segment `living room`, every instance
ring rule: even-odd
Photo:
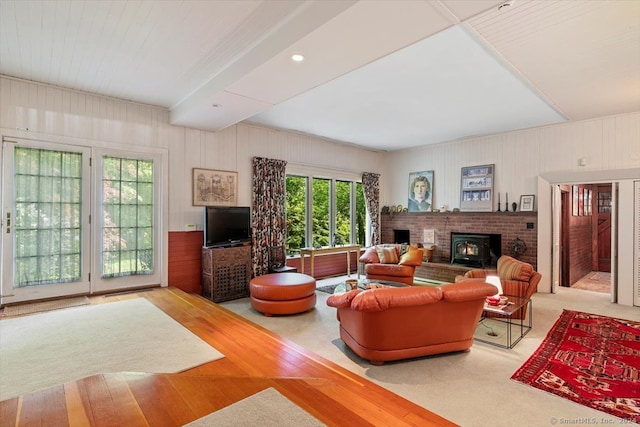
[[[240,121],[217,131],[176,124],[171,109],[132,101],[126,92],[119,96],[73,88],[70,79],[67,84],[46,84],[29,74],[7,73],[0,75],[0,129],[3,139],[3,156],[12,142],[31,144],[35,141],[46,147],[87,147],[91,150],[119,149],[121,153],[152,154],[158,159],[160,183],[158,224],[163,228],[158,240],[160,250],[157,275],[150,283],[131,281],[117,287],[118,291],[147,284],[176,287],[197,292],[190,284],[200,282],[199,255],[196,260],[184,258],[186,252],[199,254],[202,243],[202,207],[193,205],[193,167],[237,172],[237,205],[251,207],[253,190],[252,157],[286,160],[288,167],[324,176],[361,178],[363,171],[380,174],[380,206],[407,206],[409,173],[417,171],[433,171],[433,206],[439,208],[445,206],[449,212],[396,215],[395,220],[417,216],[440,220],[460,206],[461,168],[479,165],[495,165],[494,191],[518,203],[522,195],[535,195],[534,215],[535,229],[525,231],[534,236],[536,268],[544,276],[537,290],[552,305],[566,303],[563,293],[557,294],[557,245],[554,235],[558,215],[556,186],[580,183],[614,183],[618,189],[618,258],[615,267],[616,287],[612,296],[617,303],[611,307],[609,299],[598,300],[610,315],[618,306],[631,316],[637,312],[638,299],[636,270],[638,235],[628,231],[634,230],[634,186],[640,177],[639,168],[640,111],[635,81],[628,91],[634,108],[586,118],[461,138],[440,143],[397,150],[383,150],[342,143],[332,139]],[[3,232],[3,275],[7,271],[10,240]],[[3,303],[15,302],[4,287],[10,285],[3,276]],[[11,187],[12,177],[2,176],[3,185]],[[593,96],[582,100],[598,105],[599,97]],[[410,229],[414,236],[421,236],[423,229]],[[510,358],[509,353],[496,353],[496,358]],[[103,288],[90,287],[91,292],[105,292]],[[449,243],[438,241],[440,247]]]

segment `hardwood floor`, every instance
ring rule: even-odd
[[[172,287],[122,295],[91,297],[91,304],[98,304],[132,298],[146,298],[188,329],[223,353],[225,357],[177,374],[159,374],[127,373],[98,375],[0,402],[0,425],[5,426],[47,425],[64,426],[88,425],[93,426],[180,426],[269,387],[274,388],[324,423],[331,426],[406,426],[451,426],[455,424],[249,321],[199,296]]]

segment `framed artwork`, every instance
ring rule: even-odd
[[[460,210],[472,212],[489,212],[493,210],[493,200],[494,164],[489,165],[485,165],[469,167],[463,167],[461,171],[461,193]]]
[[[432,195],[434,171],[424,171],[420,172],[413,172],[409,173],[408,204],[408,212],[428,212],[432,211]]]
[[[193,206],[237,206],[237,172],[217,170],[192,168],[192,182]]]
[[[573,216],[577,216],[579,215],[578,204],[578,196],[579,198],[578,190],[578,186],[573,184],[572,189],[572,214]]]
[[[522,195],[520,198],[520,211],[525,212],[530,212],[534,211],[534,204],[535,196],[533,195]]]

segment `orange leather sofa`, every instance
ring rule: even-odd
[[[410,246],[406,247],[406,252],[400,254],[402,245],[394,244],[386,244],[382,245],[372,246],[366,249],[359,259],[361,263],[365,264],[364,271],[367,279],[389,281],[413,285],[415,268],[422,264],[423,249]]]
[[[497,269],[474,269],[467,272],[462,276],[456,277],[456,282],[459,282],[471,279],[482,281],[489,275],[495,275],[499,277],[503,291],[503,295],[510,296],[517,296],[530,299],[537,290],[537,286],[541,279],[541,274],[534,270],[532,265],[509,256],[501,256],[497,262]],[[527,314],[527,304],[522,309],[512,314],[511,319],[525,319]]]
[[[370,360],[373,365],[382,365],[385,361],[389,361],[457,351],[467,351],[474,342],[473,335],[481,316],[486,297],[496,293],[496,287],[477,280],[435,287],[413,286],[362,290],[356,289],[343,294],[332,295],[327,300],[327,305],[337,308],[341,339],[360,357]]]

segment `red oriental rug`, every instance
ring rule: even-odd
[[[512,375],[512,379],[628,421],[640,423],[640,322],[614,318],[593,314],[564,310],[539,347],[527,361]]]

